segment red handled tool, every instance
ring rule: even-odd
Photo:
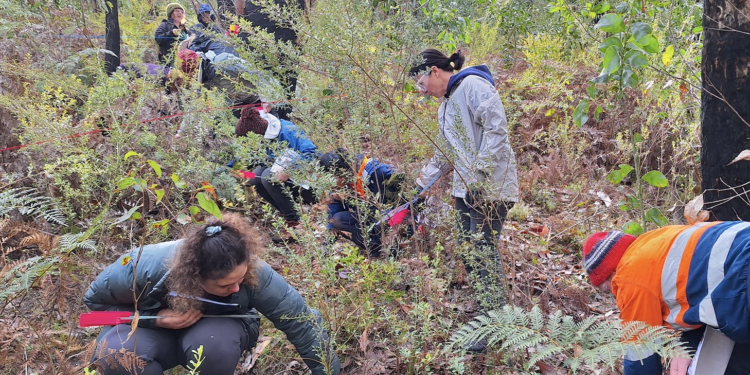
[[[256,177],[256,174],[252,172],[248,171],[238,170],[236,172],[238,176],[247,179],[251,179]]]
[[[134,317],[131,312],[125,311],[91,311],[93,312],[80,314],[79,321],[80,327],[101,326],[105,326],[125,324],[132,320]],[[203,315],[202,318],[257,318],[259,315],[249,314],[243,314],[239,315]],[[166,318],[169,316],[139,316],[139,319],[157,319]]]
[[[117,325],[125,323],[125,320],[132,320],[131,312],[125,311],[96,311],[89,313],[80,313],[79,322],[80,327],[100,326]]]

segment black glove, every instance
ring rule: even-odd
[[[401,190],[405,176],[403,173],[393,173],[384,183],[384,193],[385,203],[396,202],[399,198],[399,194]]]
[[[417,199],[412,203],[411,208],[413,208],[415,212],[421,212],[424,208],[424,203],[427,197],[419,195],[425,190],[422,186],[417,185],[416,189],[417,195]]]
[[[480,204],[484,201],[484,193],[483,189],[473,186],[467,192],[464,201],[468,206],[473,208]]]

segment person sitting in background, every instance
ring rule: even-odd
[[[327,344],[328,336],[319,313],[308,306],[302,296],[266,263],[261,258],[263,248],[257,243],[258,233],[239,214],[223,213],[223,220],[209,219],[208,223],[191,229],[188,235],[180,240],[144,246],[124,254],[97,277],[84,296],[84,303],[93,311],[130,311],[141,316],[132,335],[130,322],[103,329],[99,336],[95,362],[103,374],[136,374],[155,375],[180,365],[186,367],[194,358],[193,351],[203,346],[203,362],[193,370],[212,375],[233,375],[243,350],[250,350],[256,345],[260,326],[259,312],[285,334],[314,375],[339,374],[339,359]],[[144,366],[136,370],[122,367],[135,361],[127,353],[133,353]],[[247,315],[247,317],[202,317],[208,315]],[[156,315],[161,319],[145,319]]]
[[[263,110],[259,110],[252,106],[247,106],[242,109],[240,118],[235,127],[235,134],[240,137],[244,137],[249,133],[253,133],[262,137],[266,141],[280,144],[286,147],[279,155],[275,155],[270,146],[267,152],[268,158],[266,163],[262,163],[252,171],[256,177],[249,180],[248,184],[254,187],[256,192],[266,201],[282,214],[286,222],[286,227],[292,229],[300,228],[300,215],[295,206],[295,201],[301,198],[303,203],[314,204],[317,200],[312,190],[290,179],[289,172],[296,164],[305,160],[314,161],[318,155],[317,148],[304,132],[290,121],[280,120]],[[282,236],[275,236],[272,241],[281,242],[291,238],[291,234],[282,232]]]
[[[380,257],[382,245],[381,236],[383,232],[381,218],[387,206],[393,204],[398,200],[405,174],[394,172],[394,167],[380,162],[363,154],[358,154],[354,160],[354,169],[350,163],[347,149],[339,148],[335,151],[325,153],[319,158],[319,162],[323,168],[337,177],[337,190],[330,194],[328,207],[329,213],[329,229],[347,232],[351,233],[351,240],[361,249],[368,251],[370,257],[376,258]],[[366,232],[369,241],[364,241]]]
[[[690,349],[695,350],[702,343],[692,362],[688,359],[672,359],[670,369],[670,375],[684,375],[689,371],[698,375],[750,374],[750,222],[710,222],[690,226],[680,225],[663,227],[635,237],[619,231],[595,233],[588,238],[583,247],[584,268],[593,286],[614,294],[622,321],[640,321],[652,326],[667,326],[682,332],[681,339]],[[624,363],[624,374],[629,375],[661,375],[663,370],[660,355],[653,353],[627,353]]]
[[[249,81],[247,75],[257,76],[259,84],[270,84],[274,79],[269,75],[262,72],[249,69],[250,64],[241,58],[232,45],[200,30],[196,30],[186,41],[180,44],[179,56],[183,61],[182,69],[187,74],[192,76],[196,68],[198,81],[208,89],[215,88],[222,90],[228,98],[230,106],[239,106],[260,103],[261,99],[257,92],[257,88],[254,82]],[[237,109],[233,113],[238,119],[241,111]],[[189,62],[186,66],[185,61]]]
[[[191,33],[210,31],[210,32],[218,34],[222,34],[223,32],[220,27],[216,23],[216,17],[213,10],[209,4],[200,4],[197,17],[198,23],[191,28]]]
[[[167,19],[162,20],[162,21],[155,31],[154,36],[159,49],[159,53],[158,57],[160,64],[171,67],[174,63],[174,43],[189,38],[185,26],[186,21],[184,15],[184,8],[178,3],[169,3],[166,8]]]

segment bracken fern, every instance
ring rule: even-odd
[[[22,262],[14,264],[9,269],[7,266],[0,270],[0,284],[3,288],[0,292],[0,312],[3,306],[21,292],[29,290],[37,279],[58,270],[60,263],[65,259],[67,254],[76,249],[94,250],[95,246],[94,241],[86,238],[86,233],[79,233],[77,234],[65,234],[56,238],[51,242],[56,246],[49,256],[38,256],[30,258]]]
[[[49,197],[39,195],[35,189],[31,188],[13,188],[0,193],[0,217],[5,217],[11,212],[16,210],[23,215],[35,217],[41,217],[49,222],[65,226],[65,217],[62,211],[54,205],[53,200]]]
[[[686,357],[688,354],[674,334],[664,327],[652,327],[640,322],[622,322],[614,320],[603,320],[599,317],[591,316],[577,323],[572,316],[563,315],[559,310],[548,317],[536,306],[529,312],[519,307],[505,305],[502,310],[489,311],[463,327],[453,335],[447,347],[449,349],[466,347],[468,343],[486,339],[490,347],[500,344],[500,350],[519,358],[525,358],[525,369],[528,370],[540,361],[563,358],[561,365],[575,372],[583,367],[593,368],[597,363],[612,368],[627,351],[639,353],[643,358],[651,353],[658,353],[664,358]]]

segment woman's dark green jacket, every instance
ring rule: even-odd
[[[327,349],[328,335],[321,325],[322,321],[316,311],[309,308],[302,296],[266,263],[259,260],[255,267],[257,274],[258,285],[241,284],[239,291],[226,297],[215,297],[209,298],[220,302],[236,304],[240,306],[224,306],[208,303],[204,303],[203,314],[242,314],[258,312],[270,320],[276,328],[284,332],[314,375],[324,375],[325,371],[319,353],[329,352],[328,359],[329,367],[334,375],[339,373],[339,361],[337,356]],[[168,308],[166,282],[169,272],[167,263],[182,241],[168,242],[144,246],[139,256],[138,249],[125,254],[103,271],[91,285],[84,297],[84,302],[92,311],[133,311],[138,310],[141,315],[156,315],[160,309]],[[139,327],[154,328],[154,320],[143,320],[138,323]],[[245,327],[251,331],[258,324],[251,319],[244,319]],[[135,275],[135,291],[132,290]],[[134,296],[138,296],[136,308]]]

